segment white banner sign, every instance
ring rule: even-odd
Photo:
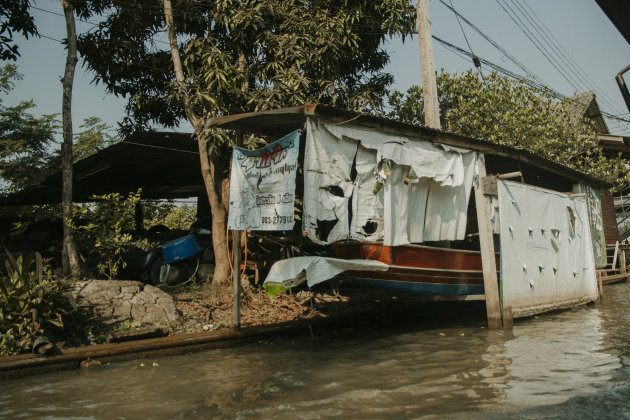
[[[233,230],[292,230],[294,223],[295,177],[296,177],[299,148],[299,131],[297,130],[262,148],[254,150],[235,148],[233,153],[230,182],[230,194],[228,227]]]

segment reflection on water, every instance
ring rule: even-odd
[[[395,329],[353,332],[346,330],[309,337],[264,341],[245,346],[152,360],[140,360],[110,365],[90,370],[67,372],[0,382],[0,418],[146,418],[148,413],[155,418],[323,418],[446,417],[537,418],[560,417],[617,418],[629,417],[630,377],[630,283],[606,287],[606,303],[600,308],[594,306],[518,321],[512,331],[489,331],[479,322],[462,322],[439,326],[409,325]]]

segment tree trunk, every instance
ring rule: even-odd
[[[64,76],[62,82],[63,87],[62,110],[63,141],[62,148],[62,204],[63,238],[62,255],[64,274],[76,276],[80,273],[78,253],[75,245],[71,226],[72,210],[72,203],[73,157],[72,153],[73,139],[71,105],[74,73],[77,61],[76,42],[76,30],[72,3],[68,0],[61,0],[66,22],[67,36],[67,57]]]
[[[228,257],[226,228],[227,224],[227,201],[222,186],[222,171],[216,169],[219,161],[214,152],[212,160],[209,156],[206,143],[207,139],[204,133],[203,121],[195,113],[191,105],[189,96],[186,87],[181,59],[174,28],[173,20],[172,5],[170,0],[164,0],[164,13],[171,54],[177,85],[182,98],[185,112],[196,133],[200,158],[201,172],[209,202],[212,216],[212,232],[213,248],[215,259],[215,269],[212,281],[217,285],[226,283],[230,273],[230,262]]]

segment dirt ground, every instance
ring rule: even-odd
[[[241,296],[241,327],[269,325],[312,318],[326,318],[373,311],[400,301],[408,301],[414,298],[393,294],[386,291],[356,287],[337,286],[334,282],[312,289],[300,288],[270,298],[263,288],[246,287]],[[171,293],[182,318],[182,324],[172,332],[181,333],[215,330],[232,326],[233,310],[233,298],[231,286],[221,290],[213,290],[206,285],[202,284],[189,287]]]

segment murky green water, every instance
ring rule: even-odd
[[[304,337],[286,338],[182,356],[125,362],[81,371],[73,371],[0,382],[0,418],[280,418],[289,419],[352,418],[543,418],[630,418],[630,283],[606,287],[606,301],[601,308],[594,306],[518,321],[511,332],[491,332],[477,322],[452,322],[441,326],[407,325],[394,331],[382,328],[357,332],[350,330]]]

